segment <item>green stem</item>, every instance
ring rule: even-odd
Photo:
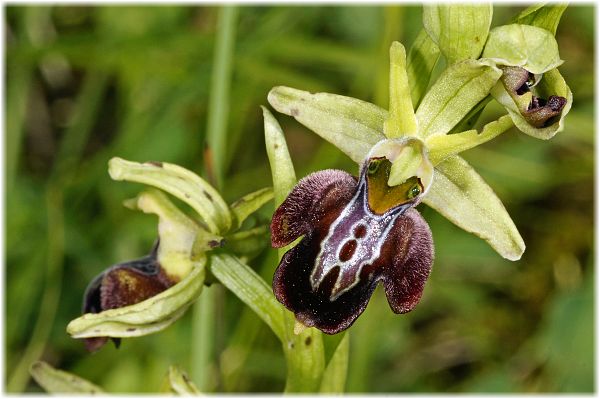
[[[215,384],[211,383],[213,374],[213,361],[214,355],[212,352],[214,345],[215,311],[215,297],[216,291],[214,287],[207,287],[202,295],[193,307],[193,315],[192,328],[194,332],[191,348],[191,374],[193,379],[198,387],[203,393],[215,388]]]
[[[209,106],[208,105],[207,141],[212,157],[212,164],[216,186],[221,189],[226,167],[227,124],[230,105],[229,100],[233,66],[233,58],[238,8],[233,6],[225,6],[220,9],[218,21],[218,28],[216,40],[216,46],[213,61]]]

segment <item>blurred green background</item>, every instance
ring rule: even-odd
[[[156,236],[156,218],[123,208],[122,201],[142,190],[140,185],[109,180],[106,163],[113,155],[136,161],[158,160],[181,164],[216,183],[229,203],[246,193],[270,185],[270,171],[265,152],[260,104],[266,105],[269,88],[278,85],[349,95],[388,107],[388,48],[393,39],[409,48],[421,27],[421,7],[299,6],[240,7],[232,16],[232,56],[213,68],[220,7],[130,7],[98,6],[5,6],[6,81],[5,114],[6,187],[5,388],[10,392],[41,392],[41,388],[28,378],[28,365],[39,358],[90,380],[110,392],[156,392],[171,363],[186,369],[205,392],[280,392],[284,387],[285,365],[277,338],[235,296],[214,284],[199,299],[212,298],[204,313],[201,305],[162,333],[124,341],[118,350],[111,343],[93,355],[64,332],[68,322],[79,315],[82,295],[87,283],[107,266],[146,254]],[[574,102],[563,131],[550,141],[539,141],[512,129],[498,139],[463,154],[501,197],[528,247],[520,262],[505,261],[481,240],[461,230],[424,205],[418,207],[432,228],[436,247],[435,264],[420,304],[409,315],[393,315],[380,288],[351,330],[348,392],[592,392],[594,388],[593,258],[594,148],[594,7],[574,4],[565,11],[556,36],[564,64],[559,68],[573,91]],[[299,178],[317,169],[340,168],[356,173],[357,167],[346,156],[287,116],[276,115],[285,132]],[[250,263],[270,283],[277,256],[266,244]],[[219,112],[225,112],[224,145],[218,154],[205,148]],[[492,26],[508,23],[523,7],[495,7]],[[230,92],[215,109],[210,106],[211,91],[230,80]],[[193,367],[193,355],[201,342],[208,362],[201,369]],[[498,116],[502,109],[490,103],[482,122]],[[273,209],[270,203],[254,221],[265,224]],[[215,181],[214,158],[222,165],[223,182]],[[192,320],[200,313],[205,323],[200,329]]]

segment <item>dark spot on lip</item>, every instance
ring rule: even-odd
[[[187,192],[183,194],[185,195],[184,196],[189,199],[190,197],[190,196]]]
[[[311,344],[312,340],[313,339],[309,336],[310,337],[307,337],[305,341],[305,345],[308,346]]]
[[[278,149],[279,147],[279,145],[278,144],[274,144],[274,149]]]
[[[163,163],[158,161],[149,161],[145,163],[148,164],[158,167],[162,168],[163,167]]]
[[[355,251],[357,246],[357,241],[355,240],[348,240],[343,246],[340,252],[339,257],[339,258],[341,262],[345,262],[351,259],[354,254]]]
[[[128,329],[125,331],[130,332],[136,331],[136,328],[126,328]]]
[[[212,196],[207,192],[208,191],[203,190],[203,193],[208,200],[212,202],[213,200]]]
[[[361,224],[357,226],[356,226],[353,232],[355,238],[361,238],[365,236],[366,234],[366,226],[362,224]]]
[[[291,108],[290,112],[292,116],[296,117],[297,116],[299,115],[299,110],[296,108]]]

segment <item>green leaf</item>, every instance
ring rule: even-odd
[[[273,198],[274,194],[272,188],[268,187],[269,188],[264,188],[244,196],[229,206],[233,217],[233,225],[232,230],[236,230],[240,228],[245,219]]]
[[[206,256],[201,256],[199,260],[193,262],[192,270],[183,280],[157,295],[136,304],[120,308],[112,309],[97,313],[88,313],[70,322],[67,327],[67,332],[74,338],[109,337],[132,337],[145,335],[160,331],[167,327],[181,317],[190,304],[200,295],[204,283]]]
[[[468,114],[470,110],[486,97],[501,75],[501,70],[488,62],[477,60],[465,60],[446,69],[424,97],[416,113],[420,134],[426,138],[432,135],[441,135],[447,133]]]
[[[224,254],[219,254],[211,257],[211,262],[210,266],[212,274],[227,288],[258,315],[271,329],[283,343],[285,334],[284,315],[285,308],[276,300],[269,285],[257,274],[248,266],[232,255]]]
[[[386,137],[382,134],[384,121],[388,117],[387,112],[373,104],[353,98],[327,93],[320,93],[312,94],[308,92],[287,87],[280,86],[274,88],[269,92],[268,101],[277,111],[292,116],[298,121],[337,147],[357,163],[362,163],[367,153],[374,144]]]
[[[538,4],[529,7],[518,15],[515,19],[514,23],[536,26],[548,30],[555,36],[556,31],[562,15],[567,7],[567,4],[556,4]]]
[[[423,202],[436,210],[459,227],[485,240],[503,257],[510,260],[519,260],[525,249],[525,245],[517,229],[501,201],[481,177],[468,163],[458,156],[453,156],[437,165],[433,183]]]
[[[94,384],[80,377],[70,373],[57,369],[42,361],[35,361],[30,367],[30,373],[35,380],[47,393],[56,394],[85,394],[89,395],[98,394],[105,394],[102,389]]]
[[[411,98],[408,94],[410,92],[406,67],[406,53],[404,48],[401,43],[394,41],[390,48],[390,62],[389,115],[384,124],[384,133],[387,138],[397,138],[406,135],[414,136],[417,132],[417,124],[412,103]]]
[[[428,86],[434,68],[438,61],[440,54],[439,48],[424,29],[422,28],[409,51],[407,59],[407,73],[413,107],[417,108]]]
[[[554,69],[545,73],[542,79],[536,86],[532,88],[534,94],[543,98],[547,98],[551,95],[555,95],[563,97],[568,100],[562,110],[560,117],[557,121],[547,127],[537,128],[529,124],[519,111],[518,106],[500,82],[492,89],[491,93],[496,100],[505,107],[514,123],[519,130],[533,137],[546,140],[551,138],[564,129],[564,119],[570,110],[573,102],[573,96],[571,91],[558,69]]]
[[[429,137],[426,141],[426,144],[429,149],[429,158],[434,166],[438,164],[447,158],[491,140],[507,130],[514,125],[510,116],[504,115],[498,119],[485,125],[481,132],[474,130],[469,130],[464,132],[447,135],[438,135]]]
[[[202,218],[211,232],[215,234],[224,234],[231,226],[231,216],[229,208],[220,195],[214,188],[196,174],[184,168],[173,164],[157,162],[137,163],[114,157],[109,162],[109,174],[113,180],[123,180],[147,184],[161,189],[190,205]]]
[[[346,332],[335,351],[324,372],[319,392],[325,394],[343,394],[346,382],[349,353],[349,333]]]
[[[449,63],[451,65],[466,59],[477,59],[481,53],[487,37],[492,18],[493,9],[491,4],[473,5],[445,4],[423,5],[423,24],[430,37],[437,44]]]
[[[167,377],[165,383],[164,391],[170,393],[176,394],[181,396],[198,395],[203,394],[196,386],[186,373],[179,368],[173,365],[169,367],[169,368]]]
[[[292,161],[287,146],[283,132],[277,121],[269,111],[264,107],[262,107],[263,111],[265,136],[265,143],[271,169],[275,202],[275,206],[279,206],[285,199],[295,185],[297,181]]]
[[[552,33],[547,30],[529,25],[515,24],[498,26],[491,31],[483,53],[483,57],[489,58],[502,65],[517,66],[521,67],[534,74],[540,74],[555,68],[563,63],[559,56],[558,45]]]

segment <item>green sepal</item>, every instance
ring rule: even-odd
[[[496,137],[510,128],[514,125],[509,115],[504,115],[498,119],[487,124],[483,128],[480,133],[475,129],[453,134],[430,136],[426,141],[427,148],[429,149],[429,158],[434,166],[451,156],[484,143]]]
[[[466,5],[452,4],[423,5],[423,25],[431,38],[438,46],[450,65],[468,59],[478,59],[487,38],[492,18],[493,10],[491,4]]]
[[[271,169],[273,184],[274,198],[276,207],[283,202],[297,182],[294,168],[287,146],[283,132],[279,124],[267,108],[262,107],[263,112],[266,149]],[[270,92],[273,93],[275,89]]]
[[[451,66],[444,71],[422,100],[416,113],[420,134],[424,138],[434,135],[442,135],[447,133],[467,115],[471,109],[483,100],[502,75],[502,71],[493,64],[484,60],[466,60]]]
[[[503,257],[512,261],[520,259],[525,249],[525,244],[517,229],[501,201],[477,172],[464,160],[458,156],[451,156],[441,163],[437,165],[433,183],[423,202],[437,211],[459,227],[478,236],[486,241]]]
[[[232,232],[240,228],[245,219],[273,198],[273,188],[267,187],[248,194],[239,199],[230,205],[231,214],[232,214],[233,223]]]
[[[318,93],[314,94],[304,91],[282,86],[274,87],[269,93],[268,98],[269,103],[279,112],[292,116],[299,122],[319,135],[337,147],[354,161],[359,164],[363,162],[366,155],[374,144],[385,138],[383,134],[383,125],[388,116],[386,111],[370,103],[350,97],[326,93]]]
[[[37,361],[30,365],[30,374],[34,379],[47,393],[54,394],[85,394],[87,395],[102,394],[106,393],[100,387],[76,375],[57,369],[42,361]]]
[[[210,232],[222,235],[230,229],[232,222],[229,208],[220,195],[211,185],[194,173],[177,165],[161,162],[152,162],[140,163],[127,161],[116,157],[109,160],[109,173],[112,179],[142,183],[161,189],[186,203],[196,211],[206,224]]]
[[[533,26],[520,24],[512,24],[497,27],[491,30],[482,57],[491,59],[499,65],[514,66],[519,66],[534,74],[541,74],[550,70],[554,69],[563,63],[559,56],[558,45],[552,33],[547,30]]]

